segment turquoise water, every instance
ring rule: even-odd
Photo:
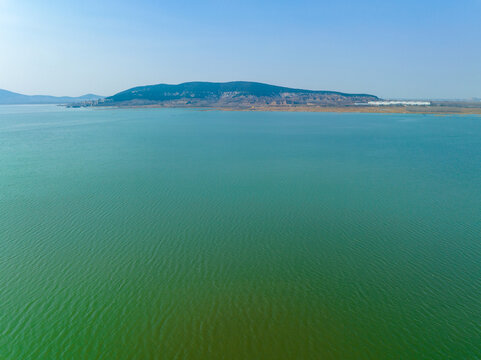
[[[0,116],[0,359],[481,359],[481,117],[365,114],[228,112],[163,109],[68,109],[52,106],[2,106]]]

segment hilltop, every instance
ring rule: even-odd
[[[189,82],[176,85],[161,84],[135,87],[118,93],[103,100],[97,105],[118,106],[154,106],[177,107],[201,107],[248,108],[258,106],[298,106],[302,105],[327,106],[335,106],[352,105],[359,102],[378,100],[377,96],[366,94],[353,94],[331,91],[324,91],[297,89],[254,82],[237,81],[237,82],[216,83],[210,82]]]

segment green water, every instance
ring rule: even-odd
[[[65,109],[53,106],[4,106],[0,108],[0,359],[431,359],[481,359],[481,117],[360,114],[234,112],[153,109],[107,110]]]

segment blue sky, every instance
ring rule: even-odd
[[[314,1],[308,0],[286,1],[222,1],[216,0],[138,1],[76,1],[0,0],[0,88],[30,94],[77,95],[90,92],[109,95],[132,86],[157,83],[178,83],[186,81],[217,81],[250,80],[294,87],[371,93],[388,98],[460,98],[481,97],[481,0],[435,1]]]

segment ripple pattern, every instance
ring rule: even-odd
[[[169,109],[93,110],[64,109],[52,106],[0,107],[0,359],[454,359],[481,359],[481,118],[475,116],[445,117],[410,115],[190,111]]]

